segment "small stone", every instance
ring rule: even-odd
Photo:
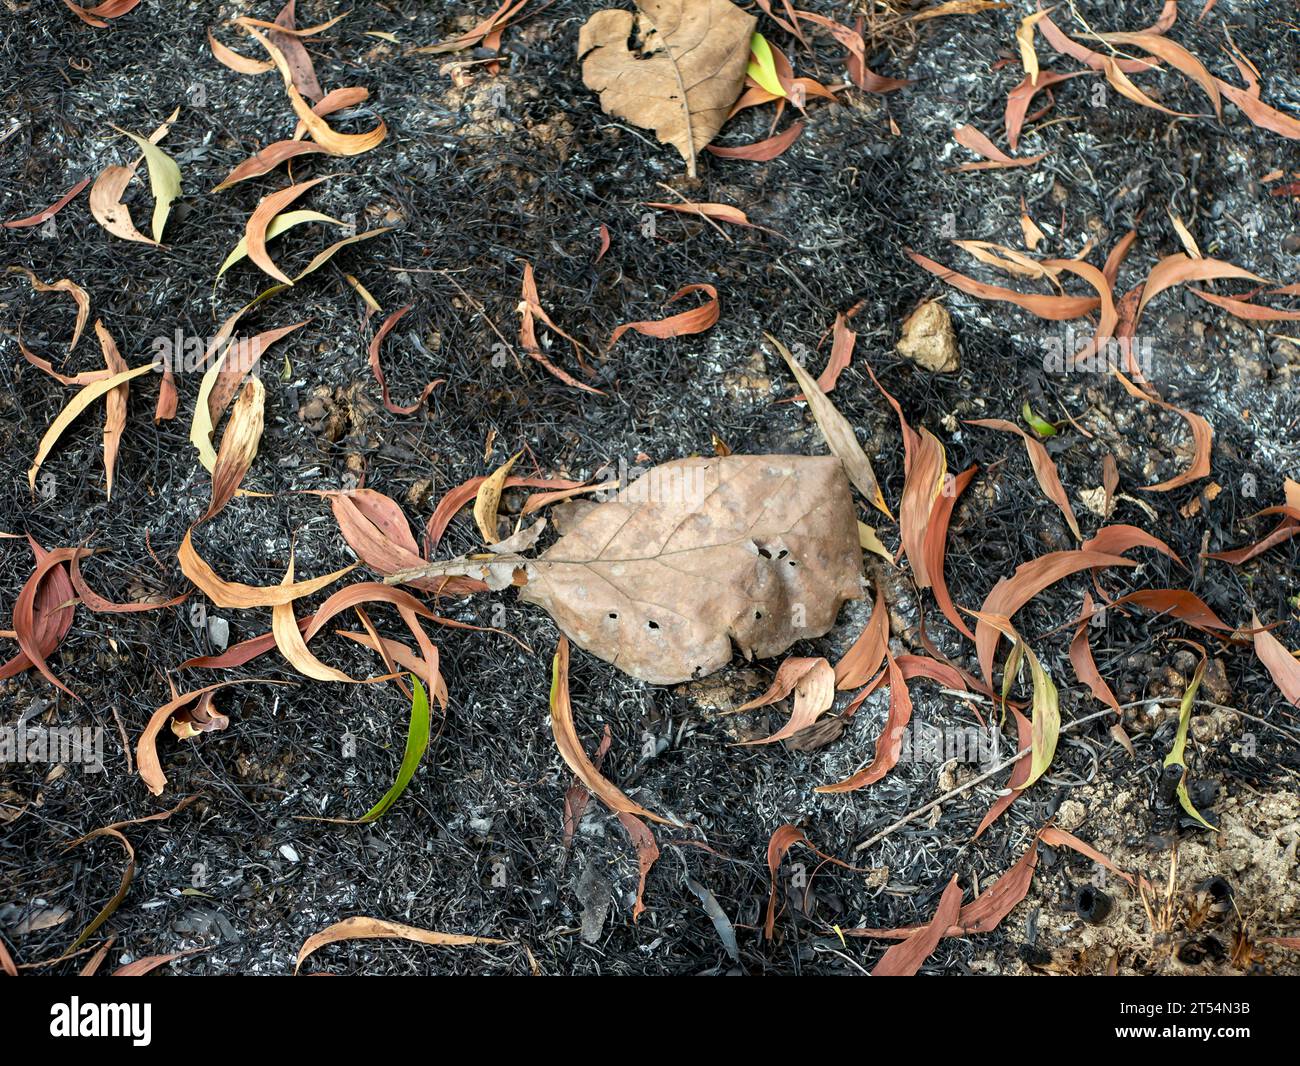
[[[927,370],[937,373],[952,373],[960,369],[960,355],[949,314],[942,304],[934,299],[920,304],[903,323],[897,349],[900,354]]]
[[[279,851],[280,855],[289,862],[296,863],[300,862],[300,857],[297,851],[289,844],[280,845]]]

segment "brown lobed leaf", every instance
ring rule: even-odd
[[[746,657],[779,655],[795,641],[823,635],[833,624],[843,601],[860,595],[861,556],[852,499],[839,461],[828,457],[735,455],[721,458],[692,458],[661,464],[633,482],[615,498],[590,509],[556,543],[535,560],[512,559],[513,565],[527,566],[528,579],[520,598],[543,607],[579,646],[640,679],[659,684],[673,684],[709,674],[730,662],[734,643]]]
[[[653,130],[660,141],[675,146],[686,162],[689,176],[696,176],[698,153],[715,138],[744,85],[750,42],[758,20],[727,0],[637,0],[638,14],[616,8],[597,11],[580,29],[577,52],[586,86],[599,94],[602,110],[642,128]],[[628,47],[635,31],[639,45],[635,51]]]

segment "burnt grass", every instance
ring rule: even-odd
[[[394,231],[354,247],[247,320],[249,330],[311,320],[266,356],[266,433],[246,486],[269,496],[238,499],[197,535],[200,552],[228,580],[277,583],[293,546],[299,577],[354,561],[318,491],[362,481],[399,501],[418,531],[444,492],[523,449],[520,472],[571,477],[713,451],[715,437],[737,453],[824,451],[819,434],[762,337],[765,330],[824,359],[833,317],[854,307],[859,346],[832,397],[866,442],[891,501],[904,478],[898,424],[864,367],[947,446],[949,469],[982,468],[953,515],[946,574],[956,601],[972,608],[1016,565],[1073,541],[1013,437],[961,425],[965,417],[1018,418],[1023,403],[1062,426],[1049,445],[1087,537],[1105,522],[1079,502],[1114,454],[1124,495],[1111,518],[1158,533],[1190,566],[1139,550],[1140,570],[1102,574],[1105,588],[1190,587],[1230,624],[1248,624],[1252,608],[1290,648],[1299,645],[1295,539],[1236,569],[1199,554],[1249,543],[1271,528],[1248,515],[1282,499],[1283,477],[1300,475],[1300,353],[1285,324],[1245,325],[1177,288],[1152,303],[1143,321],[1163,395],[1214,423],[1213,499],[1196,500],[1209,480],[1166,494],[1139,490],[1186,467],[1186,428],[1176,416],[1133,401],[1105,374],[1044,372],[1043,354],[1066,326],[959,294],[911,264],[905,246],[1000,284],[947,242],[961,236],[1020,246],[1021,197],[1049,237],[1041,251],[1069,257],[1093,239],[1095,264],[1133,224],[1141,235],[1117,286],[1121,294],[1178,245],[1165,208],[1184,218],[1206,252],[1282,282],[1295,280],[1299,207],[1258,180],[1300,162],[1292,143],[1252,126],[1226,101],[1223,118],[1171,119],[1076,79],[1057,88],[1054,110],[1028,126],[1018,154],[1050,153],[1034,168],[961,174],[952,128],[968,121],[1001,142],[1004,97],[1022,76],[1011,58],[1019,10],[939,19],[872,40],[875,69],[915,80],[899,93],[811,103],[801,139],[766,164],[704,156],[692,182],[672,149],[602,113],[574,58],[579,26],[602,4],[558,0],[506,31],[499,73],[406,49],[448,38],[491,5],[367,1],[310,45],[323,86],[367,85],[369,101],[332,121],[357,132],[385,119],[389,139],[359,158],[296,160],[293,179],[336,173],[301,205]],[[744,663],[693,686],[649,687],[576,650],[570,677],[580,736],[590,751],[610,728],[606,775],[642,803],[691,825],[666,832],[635,923],[636,855],[616,819],[592,801],[566,853],[561,812],[571,780],[547,723],[554,624],[507,593],[438,603],[449,618],[506,629],[510,636],[446,628],[434,633],[452,703],[409,790],[382,820],[365,827],[302,820],[360,815],[389,787],[399,763],[409,711],[392,685],[333,686],[302,680],[273,652],[235,671],[177,671],[182,660],[217,650],[191,606],[115,616],[82,609],[51,665],[81,698],[71,701],[32,671],[0,683],[0,722],[103,727],[105,771],[27,763],[0,766],[0,934],[20,964],[58,958],[118,887],[123,855],[112,840],[63,849],[84,831],[202,799],[170,820],[127,828],[139,862],[127,898],[89,943],[116,936],[106,964],[202,946],[171,969],[182,973],[286,973],[308,935],[351,914],[508,939],[508,947],[451,950],[364,941],[321,950],[307,967],[357,973],[859,973],[888,945],[833,932],[927,921],[953,873],[971,898],[1017,860],[1038,828],[1072,799],[1127,793],[1125,809],[1087,800],[1076,833],[1102,849],[1122,842],[1139,871],[1161,884],[1178,841],[1216,844],[1163,801],[1158,786],[1175,719],[1145,716],[1146,699],[1180,694],[1195,661],[1179,638],[1205,639],[1171,618],[1115,613],[1092,640],[1100,670],[1133,711],[1131,759],[1099,721],[1064,736],[1051,771],[977,841],[970,838],[1006,775],[975,788],[859,855],[852,846],[979,769],[906,761],[875,786],[842,797],[812,794],[870,759],[886,696],[870,697],[839,739],[815,752],[730,745],[778,727],[782,713],[721,714],[766,687],[777,662]],[[57,216],[55,230],[0,230],[4,262],[81,284],[131,366],[152,357],[156,337],[205,337],[268,281],[247,262],[212,280],[259,198],[285,183],[282,171],[217,194],[206,192],[258,146],[292,134],[293,118],[276,76],[241,77],[212,60],[204,32],[235,14],[274,18],[276,4],[145,3],[104,31],[84,26],[60,5],[0,0],[0,217],[25,217],[132,151],[112,126],[145,134],[182,106],[164,146],[185,174],[162,249],[117,240],[92,221],[84,193]],[[155,425],[156,377],[134,382],[112,502],[105,500],[97,407],[68,431],[45,465],[53,492],[31,497],[26,473],[43,431],[72,393],[20,359],[15,334],[70,373],[100,365],[91,330],[69,358],[72,303],[0,277],[0,531],[29,534],[46,547],[92,545],[86,579],[113,600],[185,591],[175,550],[208,501],[208,479],[187,439],[200,374],[181,374],[178,418]],[[1295,793],[1299,724],[1249,650],[1209,640],[1220,701],[1249,716],[1188,747],[1192,782],[1205,814]],[[554,320],[598,351],[618,323],[657,317],[679,286],[707,281],[721,293],[721,321],[704,335],[661,341],[631,333],[592,367],[602,397],[573,391],[516,350],[521,269],[528,260]],[[1080,855],[1043,849],[1032,897],[990,934],[942,941],[923,972],[968,973],[1104,967],[1071,955],[1069,933],[1044,946],[1040,927],[1071,927],[1070,898],[1094,871]],[[1296,29],[1275,5],[1239,3],[1183,13],[1171,34],[1235,84],[1222,29],[1263,70],[1266,101],[1300,112]],[[230,728],[187,742],[159,739],[168,789],[156,800],[129,769],[116,720],[132,744],[169,691],[243,677],[217,696]],[[1064,722],[1098,711],[1065,656],[1087,578],[1080,575],[1040,595],[1017,620],[1060,686]],[[894,353],[900,322],[922,298],[943,296],[962,351],[960,372],[933,375]],[[413,417],[389,415],[365,363],[371,322],[344,275],[353,274],[388,311],[414,305],[381,352],[394,400],[407,404],[431,377],[447,379]],[[791,863],[812,874],[819,860],[796,847],[782,871],[776,939],[763,940],[769,836],[787,822],[860,871],[821,866],[808,889],[791,887]],[[918,605],[938,646],[974,669],[974,655],[902,574],[890,583],[896,651],[917,651]],[[733,203],[779,236],[660,212],[646,235],[643,201],[675,199],[660,183],[693,200]],[[995,709],[913,683],[917,719],[953,730]],[[765,18],[761,30],[823,84],[842,79],[841,52],[823,35],[805,52]],[[34,562],[25,540],[0,540],[0,601],[7,615]],[[1095,29],[1136,29],[1155,20],[1156,3],[1079,4]],[[846,607],[834,632],[792,653],[839,657],[868,617],[863,602]],[[1255,935],[1295,935],[1298,918],[1266,894],[1249,902]],[[301,265],[324,243],[322,226],[302,226],[272,245],[277,262]],[[374,670],[366,651],[326,634],[312,648],[353,675]],[[208,608],[238,641],[269,630],[269,611]],[[730,959],[694,885],[709,892],[736,927],[740,958]],[[770,107],[734,119],[721,142],[740,145],[766,136]],[[1201,111],[1195,88],[1164,74],[1150,82],[1173,109]],[[440,557],[479,547],[466,513],[438,547]],[[1126,973],[1154,969],[1143,933],[1116,964]],[[152,209],[142,171],[127,201],[142,231]],[[341,6],[306,0],[297,23],[323,22]],[[563,339],[552,337],[551,357],[581,376]],[[851,22],[850,5],[813,1],[811,8]],[[1075,69],[1040,44],[1045,68]],[[36,972],[76,972],[84,956]]]

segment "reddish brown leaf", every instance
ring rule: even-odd
[[[1205,301],[1215,305],[1241,319],[1253,321],[1300,321],[1300,310],[1277,309],[1261,305],[1242,299],[1218,295],[1196,289],[1191,289],[1192,294]]]
[[[1045,15],[1037,24],[1039,31],[1047,41],[1057,52],[1078,60],[1094,70],[1103,71],[1110,56],[1090,49],[1069,37]],[[1126,74],[1139,73],[1150,70],[1159,69],[1159,64],[1153,61],[1138,59],[1120,59],[1114,61],[1119,70]]]
[[[615,328],[605,350],[612,349],[623,334],[630,330],[655,338],[664,339],[701,333],[709,329],[718,321],[720,314],[720,302],[716,288],[708,283],[698,283],[682,287],[668,300],[669,304],[693,292],[703,292],[707,298],[706,302],[690,310],[657,320],[640,321],[622,324]]]
[[[1046,153],[1035,156],[1016,159],[1009,156],[990,141],[987,136],[971,125],[964,125],[954,130],[954,139],[961,145],[983,157],[983,162],[965,163],[956,168],[960,172],[1033,166],[1046,157]]]
[[[1136,319],[1140,317],[1147,304],[1157,295],[1174,286],[1188,282],[1221,279],[1239,279],[1265,284],[1265,279],[1245,269],[1223,261],[1211,258],[1194,259],[1179,251],[1159,261],[1149,274],[1138,305]]]
[[[91,589],[85,581],[80,571],[80,557],[75,557],[69,560],[70,580],[82,604],[94,613],[134,613],[162,609],[180,604],[188,598],[189,593],[184,593],[166,600],[150,602],[117,603],[107,599]]]
[[[950,927],[959,919],[962,908],[962,891],[954,874],[943,892],[934,916],[929,924],[902,942],[890,948],[871,971],[873,976],[914,976],[933,952]]]
[[[967,424],[984,427],[1018,435],[1022,439],[1039,485],[1046,497],[1058,507],[1076,539],[1082,539],[1078,522],[1067,494],[1062,484],[1055,464],[1041,442],[1013,423],[1000,419],[967,420]]]
[[[1117,716],[1122,717],[1122,711],[1112,690],[1101,676],[1094,659],[1089,640],[1089,620],[1093,614],[1093,601],[1091,595],[1085,591],[1081,612],[1069,650],[1069,657],[1077,679],[1088,686],[1094,697],[1113,709]]]
[[[323,176],[282,189],[263,198],[246,222],[245,241],[248,258],[271,277],[287,285],[292,285],[294,281],[272,261],[266,247],[267,227],[275,217],[307,191],[328,178]]]
[[[92,180],[88,177],[78,183],[67,193],[55,203],[39,212],[26,218],[8,221],[0,224],[5,228],[15,229],[35,226],[42,224],[52,218],[78,195]]]
[[[382,400],[386,409],[391,413],[401,415],[410,415],[421,408],[434,388],[446,380],[441,378],[430,381],[424,388],[417,401],[406,407],[394,404],[390,398],[388,387],[381,365],[379,352],[383,340],[397,323],[414,306],[408,304],[387,317],[369,344],[368,351],[369,366],[381,388]]]
[[[306,154],[323,153],[324,149],[316,143],[302,140],[282,140],[270,144],[236,166],[221,183],[213,188],[212,192],[220,192],[242,181],[269,173],[286,160]]]
[[[648,873],[660,856],[660,851],[653,833],[643,820],[630,813],[618,812],[617,817],[637,852],[639,875],[638,885],[633,910],[633,918],[636,922],[645,909],[643,899]]]
[[[520,318],[519,336],[521,346],[528,355],[558,379],[572,387],[598,395],[604,395],[603,391],[579,381],[566,371],[552,363],[543,352],[537,338],[535,320],[540,321],[557,334],[570,342],[581,366],[584,346],[556,325],[542,306],[531,263],[525,261],[522,282],[522,298],[517,308]]]
[[[1053,85],[1090,73],[1086,71],[1077,71],[1066,73],[1060,73],[1047,70],[1040,70],[1035,84],[1028,76],[1009,93],[1004,116],[1004,122],[1008,143],[1013,152],[1017,150],[1020,136],[1029,107],[1037,93]]]
[[[832,706],[836,687],[835,674],[825,658],[790,658],[783,663],[772,686],[765,695],[737,709],[743,710],[776,702],[785,697],[793,688],[794,698],[793,707],[789,720],[779,729],[768,737],[741,742],[741,746],[769,744],[785,740],[813,724]]]
[[[551,693],[551,725],[560,754],[569,767],[595,796],[616,813],[632,814],[666,826],[674,823],[633,802],[597,771],[588,758],[577,735],[569,696],[568,673],[568,640],[561,634],[554,659]]]
[[[1262,627],[1257,614],[1252,613],[1253,640],[1256,656],[1265,667],[1278,690],[1291,705],[1300,707],[1300,663],[1276,637]]]
[[[1168,614],[1199,630],[1210,632],[1229,633],[1234,629],[1222,621],[1199,597],[1187,590],[1154,588],[1134,591],[1110,602],[1112,606],[1136,605],[1161,614]]]
[[[890,683],[890,700],[887,720],[877,740],[875,755],[870,765],[841,781],[830,785],[818,786],[814,791],[821,793],[840,793],[853,791],[874,783],[882,778],[896,765],[901,754],[903,736],[912,714],[912,703],[905,678],[897,662],[886,646],[885,656]]]
[[[907,255],[917,264],[951,286],[978,298],[1011,303],[1041,318],[1056,321],[1077,319],[1099,308],[1101,304],[1100,298],[1061,295],[1025,294],[999,286],[979,282],[909,249],[905,249]]]
[[[1153,395],[1143,392],[1116,368],[1111,370],[1131,396],[1177,414],[1186,421],[1192,433],[1194,452],[1192,463],[1185,472],[1155,485],[1142,487],[1142,491],[1153,492],[1165,492],[1184,486],[1209,475],[1211,471],[1211,454],[1213,430],[1210,424],[1199,415],[1166,402]]]
[[[22,624],[28,628],[31,643],[37,648],[41,662],[54,652],[70,629],[74,615],[72,602],[77,597],[69,577],[68,566],[59,561],[46,568],[39,567],[49,553],[29,536],[28,540],[34,554],[39,573],[35,572],[24,585],[15,604],[13,627],[16,635],[19,627],[17,604],[28,594],[32,599],[32,611],[29,623],[25,617]],[[0,680],[8,679],[29,669],[36,663],[21,650],[3,664],[0,664]]]
[[[1019,609],[1047,588],[1066,577],[1085,569],[1120,566],[1133,567],[1137,563],[1121,556],[1082,548],[1077,550],[1047,553],[1019,566],[1011,577],[1001,578],[983,603],[980,613],[1012,618]],[[999,640],[998,629],[981,619],[977,621],[976,632],[977,655],[985,684],[992,685],[993,656]]]
[[[971,640],[975,639],[964,620],[954,606],[947,585],[944,571],[948,528],[952,512],[958,499],[973,479],[979,467],[973,465],[954,478],[950,488],[946,486],[936,499],[927,526],[923,552],[934,598],[945,618],[960,632]]]
[[[885,599],[883,582],[877,580],[876,597],[872,612],[862,632],[855,642],[835,666],[836,688],[844,690],[866,684],[879,670],[884,660],[888,639],[889,625],[887,604]]]
[[[706,145],[706,151],[724,158],[763,162],[776,158],[785,152],[799,137],[803,131],[803,122],[796,122],[781,133],[752,144],[738,147],[725,147],[713,145]]]

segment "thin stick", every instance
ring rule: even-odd
[[[1028,747],[988,771],[918,808],[910,812],[880,832],[855,846],[853,850],[855,854],[872,846],[924,814],[974,787],[988,780],[1005,769],[1013,765],[1032,751],[1032,747]],[[1067,733],[1087,723],[1103,717],[1114,715],[1114,709],[1107,708],[1069,723],[1061,728],[1060,733]],[[1152,701],[1139,701],[1140,704]]]

